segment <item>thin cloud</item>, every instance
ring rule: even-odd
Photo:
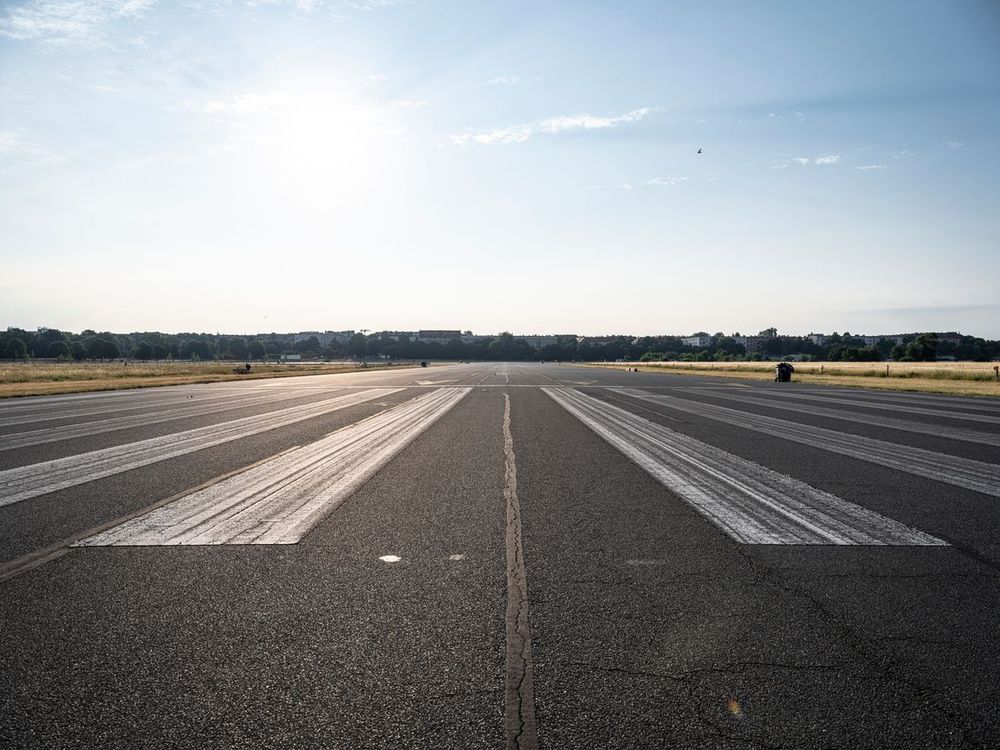
[[[521,124],[475,133],[466,133],[451,136],[451,142],[456,145],[466,146],[472,143],[487,145],[525,142],[537,134],[555,135],[568,132],[614,128],[621,124],[640,120],[654,110],[648,106],[613,116],[596,116],[584,113],[580,114],[548,117],[532,123]]]
[[[663,177],[657,176],[645,181],[643,184],[649,186],[661,187],[678,185],[688,180],[687,176],[677,177]]]
[[[247,4],[251,7],[259,7],[267,5],[291,5],[297,10],[304,13],[310,13],[321,4],[317,0],[247,0]]]
[[[295,99],[294,91],[278,91],[252,92],[240,94],[227,98],[200,103],[191,101],[186,102],[184,108],[194,110],[204,114],[222,117],[242,117],[263,115],[289,103]]]
[[[515,75],[501,75],[483,82],[483,85],[490,86],[513,85],[517,84],[521,79]]]
[[[13,131],[0,131],[0,171],[6,171],[10,169],[18,169],[62,163],[65,159],[60,155],[48,150],[20,133]]]
[[[958,141],[946,141],[945,144],[949,149],[958,149],[964,147],[964,142]]]
[[[371,11],[379,9],[403,4],[404,0],[342,0],[341,5],[354,10]]]
[[[840,154],[825,154],[814,157],[793,157],[787,161],[773,165],[773,168],[786,168],[794,164],[805,166],[811,165],[826,166],[835,165],[839,163],[841,158]]]
[[[880,164],[869,164],[871,165],[866,165],[855,167],[856,170],[862,171],[881,170],[885,170],[887,166]]]
[[[399,108],[419,108],[427,106],[428,102],[425,100],[396,100],[391,102],[391,106]]]
[[[75,0],[31,0],[6,9],[6,13],[0,20],[0,35],[19,40],[42,40],[52,42],[96,42],[102,37],[104,27],[118,20],[137,18],[153,5],[156,0],[92,0],[86,3]]]

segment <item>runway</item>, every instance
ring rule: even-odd
[[[990,747],[1000,732],[1000,647],[1000,401],[615,371],[564,364],[472,364],[0,401],[0,746],[7,747],[802,747]]]

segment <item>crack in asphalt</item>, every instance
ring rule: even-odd
[[[504,478],[504,494],[506,509],[506,539],[507,585],[507,674],[506,709],[507,747],[513,750],[535,750],[538,746],[535,716],[527,587],[524,562],[520,508],[517,491],[516,459],[511,431],[510,402],[509,394],[505,393],[503,425],[505,467]]]
[[[966,746],[976,748],[985,746],[979,740],[971,736],[963,715],[947,706],[947,692],[927,681],[911,679],[901,675],[892,665],[879,661],[869,649],[875,642],[896,639],[892,637],[865,636],[861,633],[811,591],[775,578],[777,570],[757,561],[745,550],[739,549],[739,553],[745,557],[753,568],[763,565],[764,571],[755,575],[759,576],[758,584],[772,586],[785,593],[806,600],[822,617],[823,621],[841,633],[843,643],[856,654],[869,673],[856,676],[866,679],[881,679],[907,686],[913,690],[916,697],[924,698],[956,729]]]

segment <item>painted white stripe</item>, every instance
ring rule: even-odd
[[[893,411],[924,415],[963,421],[971,421],[992,424],[1000,424],[1000,415],[995,415],[968,413],[960,413],[947,409],[943,404],[941,408],[928,408],[913,406],[907,406],[894,403],[882,402],[875,403],[871,401],[847,398],[838,398],[827,396],[810,395],[804,393],[782,392],[781,398],[803,399],[837,404],[843,406],[853,406],[872,409]]]
[[[969,396],[947,395],[910,391],[883,390],[866,388],[854,388],[842,390],[835,387],[809,386],[799,383],[794,389],[794,394],[807,394],[827,397],[853,399],[873,404],[882,403],[891,403],[905,405],[920,405],[994,412],[1000,411],[1000,399],[987,396]],[[788,389],[775,386],[774,388],[758,386],[755,390],[761,393],[783,397],[787,394]]]
[[[205,399],[187,399],[177,402],[178,408],[156,410],[139,414],[21,432],[12,433],[0,436],[0,451],[78,438],[135,427],[141,427],[181,419],[200,416],[245,407],[265,406],[274,403],[307,397],[312,394],[279,392],[266,394],[256,393],[227,398],[213,398],[209,404],[196,403]],[[323,390],[331,393],[340,389],[328,388]],[[130,408],[143,408],[139,405]]]
[[[379,388],[289,408],[263,415],[252,416],[104,449],[16,468],[0,472],[0,507],[38,496],[235,440],[292,424],[398,392],[402,388]]]
[[[994,496],[1000,498],[1000,466],[996,465],[813,426],[666,395],[655,395],[631,388],[611,388],[614,392],[783,439],[829,451],[948,484]]]
[[[709,397],[735,401],[742,403],[760,405],[768,408],[782,410],[885,428],[986,445],[1000,446],[1000,433],[993,433],[964,428],[929,424],[884,416],[848,411],[843,411],[807,404],[791,403],[775,399],[755,398],[744,394],[723,393],[714,390],[705,394]]]
[[[79,542],[77,546],[203,545],[240,544],[294,544],[381,467],[457,403],[472,389],[439,389],[337,431],[312,444],[288,452],[237,475]]]
[[[106,400],[96,403],[77,405],[57,403],[39,404],[33,403],[24,405],[18,409],[12,408],[0,409],[0,426],[4,427],[48,421],[61,420],[127,411],[133,411],[165,406],[185,404],[189,405],[224,398],[229,394],[220,392],[212,395],[193,398],[182,394],[168,397],[152,398],[148,393],[142,394],[134,390],[128,392],[131,398],[120,398],[110,402]]]
[[[573,389],[542,388],[555,401],[738,542],[752,544],[897,545],[947,545],[943,541],[793,478],[701,442]]]

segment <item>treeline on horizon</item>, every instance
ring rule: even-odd
[[[249,336],[197,333],[138,332],[125,334],[85,330],[78,334],[51,329],[28,330],[9,328],[0,333],[0,355],[11,360],[48,359],[71,361],[126,359],[144,361],[278,360],[284,354],[299,354],[304,359],[412,359],[417,360],[558,361],[752,361],[786,357],[822,361],[934,361],[940,358],[989,362],[1000,357],[1000,341],[950,334],[945,338],[931,332],[906,336],[901,344],[888,339],[867,347],[862,337],[833,333],[825,344],[817,344],[807,337],[779,336],[762,340],[760,351],[749,354],[733,337],[717,333],[706,348],[685,347],[680,336],[635,337],[622,335],[592,341],[571,336],[560,337],[557,343],[537,349],[507,332],[467,344],[458,339],[445,343],[417,341],[408,336],[388,333],[356,334],[348,341],[322,346],[315,336],[296,342],[295,335],[274,333]]]

